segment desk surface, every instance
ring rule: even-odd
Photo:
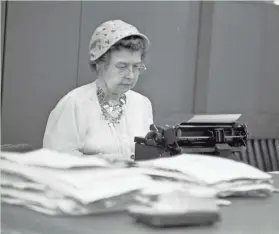
[[[135,223],[133,219],[126,214],[105,214],[97,216],[70,217],[51,217],[34,212],[26,209],[3,204],[1,208],[1,226],[3,234],[79,234],[107,234],[111,233],[116,234],[141,234],[146,233],[150,234],[154,233],[183,234],[236,234],[279,234],[279,194],[275,193],[269,198],[265,199],[261,198],[255,199],[249,198],[231,199],[232,205],[228,207],[221,207],[222,218],[221,222],[211,227],[180,228],[164,229],[154,229],[141,224]],[[275,185],[278,189],[279,185],[279,175],[274,175]]]

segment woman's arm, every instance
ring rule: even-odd
[[[150,131],[149,130],[150,125],[154,123],[153,116],[153,110],[152,105],[149,99],[147,98],[146,97],[144,104],[144,110],[145,108],[144,114],[145,118],[144,119],[145,123],[144,124],[146,127],[146,133]]]
[[[66,96],[59,102],[55,108],[51,113],[48,119],[47,125],[45,131],[43,142],[43,147],[47,148],[61,152],[72,153],[70,154],[81,155],[84,154],[78,150],[82,147],[82,143],[80,139],[78,115],[78,107],[76,101],[71,97]]]

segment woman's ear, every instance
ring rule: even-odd
[[[101,74],[100,75],[104,74],[104,73],[106,69],[106,67],[105,62],[99,62],[101,63],[97,63],[96,66],[96,70],[97,74]]]
[[[91,71],[96,73],[97,72],[96,68],[96,64],[90,63],[89,62],[89,66],[91,70]]]
[[[96,64],[95,67],[97,72],[98,71],[99,73],[100,69],[100,66],[101,68],[100,64]]]

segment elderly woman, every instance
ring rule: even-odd
[[[149,131],[149,127],[153,122],[152,105],[148,98],[136,92],[131,90],[136,84],[141,72],[145,70],[144,60],[149,44],[149,39],[138,31],[136,27],[120,20],[113,20],[101,24],[95,31],[92,36],[89,47],[89,60],[92,70],[96,72],[97,78],[94,82],[75,89],[71,91],[62,98],[50,114],[46,128],[43,143],[43,147],[62,152],[65,152],[77,155],[109,155],[123,159],[129,159],[134,153],[134,136],[143,136]]]

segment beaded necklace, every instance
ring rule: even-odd
[[[100,87],[97,84],[97,94],[98,100],[100,105],[103,118],[108,122],[109,127],[116,126],[114,125],[120,123],[121,118],[123,114],[124,105],[126,104],[126,95],[124,94],[121,95],[117,104],[113,104],[110,102],[105,100],[106,96],[106,94],[104,90]]]

